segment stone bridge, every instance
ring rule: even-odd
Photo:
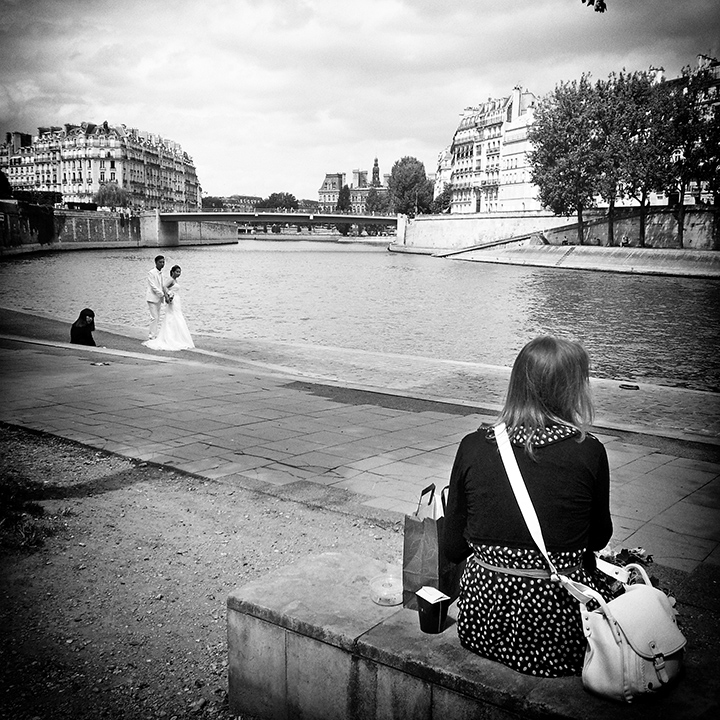
[[[179,244],[178,229],[180,223],[195,223],[210,222],[215,223],[267,225],[273,224],[332,225],[339,223],[392,226],[397,228],[398,216],[336,213],[318,213],[279,211],[219,212],[164,212],[158,211],[142,214],[140,232],[142,246],[175,246]]]

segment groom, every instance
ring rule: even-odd
[[[163,281],[162,270],[165,264],[165,257],[159,254],[155,259],[155,267],[148,272],[147,277],[146,301],[147,301],[151,319],[149,331],[149,339],[153,339],[157,336],[160,318],[160,313],[162,302],[167,300],[167,296],[165,290]]]

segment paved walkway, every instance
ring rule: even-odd
[[[502,399],[509,372],[505,368],[305,346],[197,338],[202,350],[156,355],[139,344],[137,337],[96,331],[102,349],[67,345],[68,324],[0,309],[0,421],[44,431],[133,458],[160,463],[210,479],[221,477],[257,487],[301,485],[329,489],[351,492],[363,506],[399,513],[413,511],[421,489],[431,482],[445,486],[459,439],[495,414]],[[644,547],[660,565],[685,571],[720,562],[720,398],[717,394],[641,385],[629,390],[616,381],[594,381],[598,407],[597,432],[608,448],[612,474],[612,510],[616,528],[612,543],[615,547]]]

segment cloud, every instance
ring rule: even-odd
[[[37,126],[79,121],[122,123],[175,139],[194,158],[203,188],[211,194],[290,192],[315,199],[325,173],[371,167],[376,156],[384,173],[403,155],[415,155],[433,172],[438,153],[450,142],[463,107],[506,94],[519,83],[539,95],[549,91],[561,80],[572,79],[589,70],[597,78],[619,69],[639,70],[662,64],[671,77],[700,53],[718,55],[717,28],[720,24],[720,8],[714,0],[654,0],[653,4],[610,0],[607,14],[595,14],[578,0],[486,0],[482,2],[413,0],[178,0],[171,3],[160,0],[0,0],[0,12],[6,20],[0,30],[0,130],[34,132]]]

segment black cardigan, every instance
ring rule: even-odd
[[[577,437],[570,437],[535,449],[536,458],[532,460],[521,446],[513,446],[519,466],[537,513],[547,548],[551,551],[582,550],[601,550],[612,536],[612,523],[609,507],[609,468],[605,447],[593,436],[587,435],[581,443]],[[452,470],[443,533],[443,551],[448,558],[456,562],[472,554],[468,543],[506,546],[512,548],[536,548],[516,501],[491,430],[482,428],[461,440]]]
[[[96,343],[93,337],[91,327],[86,324],[80,324],[76,321],[71,327],[70,333],[71,337],[71,343],[92,346],[96,346]]]

